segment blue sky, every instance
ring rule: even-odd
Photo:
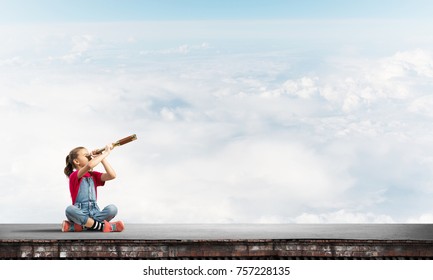
[[[429,17],[432,6],[431,1],[425,0],[408,1],[404,0],[397,1],[387,0],[376,1],[370,0],[359,1],[327,0],[322,1],[312,0],[287,0],[249,1],[245,0],[231,1],[227,0],[217,1],[183,0],[163,0],[159,1],[137,0],[115,1],[117,0],[69,1],[44,0],[36,1],[1,1],[2,7],[1,22],[34,22],[91,21],[132,21],[155,20],[223,20],[233,19],[240,20],[263,19],[293,19],[368,18],[411,18],[416,19]]]
[[[64,210],[71,201],[63,171],[65,154],[78,145],[93,149],[133,133],[137,134],[139,140],[113,151],[109,158],[119,177],[98,192],[101,206],[112,202],[120,208],[119,217],[126,222],[147,223],[264,223],[433,222],[433,175],[432,128],[433,84],[432,20],[427,17],[432,5],[427,1],[237,1],[149,1],[73,1],[5,1],[1,1],[0,32],[2,39],[0,50],[0,130],[9,132],[2,137],[2,156],[9,160],[0,162],[0,207],[2,223],[60,223],[64,218]]]

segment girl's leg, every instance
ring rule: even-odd
[[[93,216],[94,219],[101,222],[106,221],[111,221],[117,214],[118,210],[116,206],[112,204],[111,204],[107,206],[102,210],[97,213],[96,212]]]
[[[85,213],[83,210],[76,206],[72,205],[71,205],[67,207],[65,213],[68,220],[74,223],[78,224],[82,226],[85,226],[89,217],[88,213]]]
[[[68,219],[74,223],[85,227],[89,229],[103,230],[100,222],[96,221],[90,217],[89,218],[89,214],[78,207],[73,205],[70,205],[66,210],[66,215]]]
[[[116,206],[111,204],[107,206],[101,211],[94,213],[93,218],[97,221],[103,221],[104,224],[103,229],[104,232],[120,232],[124,230],[124,225],[122,221],[112,222],[108,222],[110,221],[116,216],[118,211]]]
[[[62,231],[65,232],[79,232],[83,231],[83,223],[86,219],[88,216],[83,210],[76,206],[72,205],[71,205],[66,208],[66,209],[65,213],[68,219],[68,221],[64,221],[62,224]]]
[[[94,230],[102,231],[103,229],[104,223],[102,222],[97,221],[89,217],[87,220],[86,224],[84,226],[89,229]]]
[[[104,228],[104,220],[112,219],[117,213],[117,207],[113,205],[109,205],[102,210],[97,212],[94,218],[89,217],[89,214],[78,207],[73,205],[69,205],[65,212],[68,220],[80,226],[80,230],[73,230],[76,231],[81,231],[83,226],[89,229],[97,230],[102,231]]]

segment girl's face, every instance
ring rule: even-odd
[[[74,161],[77,167],[81,168],[85,166],[91,159],[90,153],[89,153],[87,149],[82,149],[77,152],[77,157]]]

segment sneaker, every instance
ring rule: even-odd
[[[124,224],[122,221],[110,222],[104,221],[104,225],[103,232],[122,232],[124,229]]]
[[[83,227],[80,225],[73,223],[69,221],[65,220],[62,224],[62,232],[79,232],[83,231]]]

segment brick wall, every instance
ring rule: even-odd
[[[1,240],[0,245],[0,259],[337,259],[341,258],[346,259],[429,259],[433,258],[433,241],[363,240],[213,240],[182,241],[178,240],[49,240]]]

